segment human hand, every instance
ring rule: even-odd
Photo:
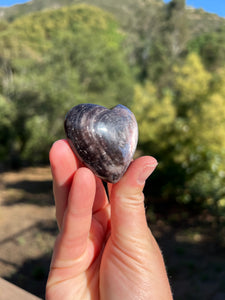
[[[56,240],[46,289],[46,300],[54,300],[81,300],[91,299],[116,300],[136,299],[141,300],[167,300],[172,299],[171,292],[162,256],[157,243],[148,227],[145,215],[143,189],[145,181],[154,170],[157,164],[156,160],[151,157],[141,157],[132,162],[123,178],[116,184],[108,184],[110,203],[109,202],[102,183],[89,169],[82,167],[66,140],[60,140],[53,145],[50,154],[50,160],[53,177],[53,187],[56,206],[56,216],[60,232]]]

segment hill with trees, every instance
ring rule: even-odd
[[[133,81],[122,46],[123,35],[119,31],[116,21],[107,13],[97,8],[83,5],[38,13],[17,19],[8,25],[6,29],[2,30],[0,37],[1,57],[0,87],[3,118],[0,122],[0,127],[2,131],[1,139],[2,157],[10,159],[10,155],[15,159],[29,158],[33,161],[47,160],[47,154],[50,144],[58,137],[63,135],[63,120],[66,113],[71,107],[82,102],[90,102],[108,105],[115,105],[121,102],[125,104],[132,98],[132,89]]]
[[[83,102],[96,103],[111,107],[119,103],[126,105],[132,109],[137,118],[140,133],[138,149],[140,154],[152,154],[160,161],[157,174],[151,178],[151,185],[146,186],[146,198],[150,187],[151,193],[162,198],[164,202],[169,201],[205,208],[209,207],[221,222],[224,216],[225,142],[225,19],[201,11],[187,8],[184,0],[174,0],[166,5],[161,1],[150,0],[124,1],[122,6],[118,0],[105,2],[97,0],[77,5],[77,1],[35,0],[22,5],[4,9],[5,19],[0,22],[0,160],[2,165],[17,166],[26,163],[38,163],[47,161],[49,148],[56,139],[64,137],[63,122],[66,112],[73,106]],[[62,3],[69,6],[62,7]]]
[[[61,7],[77,4],[85,3],[91,5],[99,7],[115,15],[120,22],[126,21],[128,15],[132,13],[132,11],[138,8],[138,6],[143,5],[142,2],[150,6],[152,10],[155,7],[160,7],[162,8],[171,5],[169,4],[164,4],[163,0],[144,0],[146,1],[138,0],[139,1],[126,0],[122,2],[118,0],[108,0],[107,2],[102,0],[44,0],[32,0],[22,4],[20,4],[9,7],[0,7],[0,20],[2,19],[10,21],[27,14],[34,12],[52,9],[57,9]],[[208,13],[201,9],[195,9],[191,7],[186,7],[187,12],[190,23],[190,27],[194,33],[199,33],[218,29],[221,26],[225,24],[225,19],[220,17],[215,14]]]

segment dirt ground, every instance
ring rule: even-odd
[[[49,167],[24,168],[17,172],[0,172],[0,276],[30,292],[44,299],[45,286],[54,242],[58,231],[55,220],[54,203],[52,193],[51,173]],[[160,245],[165,259],[175,300],[197,299],[212,300],[225,300],[225,249],[217,244],[214,231],[210,226],[211,222],[202,216],[197,220],[190,220],[186,223],[180,224],[175,220],[165,221],[160,215],[149,213],[148,217],[152,230]]]

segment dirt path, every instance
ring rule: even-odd
[[[43,167],[39,168],[28,168],[15,172],[8,172],[0,173],[0,276],[30,292],[44,299],[45,286],[54,242],[58,231],[56,226],[54,204],[52,193],[52,188],[51,175],[49,167]],[[217,248],[210,225],[205,228],[205,223],[200,223],[196,226],[190,222],[185,226],[178,224],[174,225],[164,221],[162,216],[150,217],[151,229],[159,242],[165,259],[174,295],[174,300],[190,300],[194,299],[215,300],[225,300],[225,256],[224,249]]]
[[[44,283],[45,281],[52,249],[57,231],[55,221],[51,179],[50,168],[29,168],[16,172],[8,172],[0,174],[0,189],[1,187],[0,197],[0,277],[4,277],[10,281],[39,296],[44,297]]]

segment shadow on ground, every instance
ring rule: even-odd
[[[55,222],[50,221],[48,222],[44,221],[46,222],[38,222],[26,228],[16,232],[15,234],[8,236],[4,239],[0,240],[0,247],[9,242],[17,241],[19,238],[23,236],[27,233],[35,232],[35,231],[39,233],[40,235],[44,233],[48,235],[55,236],[57,235],[58,231],[58,229]]]
[[[225,299],[225,258],[224,249],[218,248],[214,244],[210,244],[206,241],[186,242],[182,241],[182,234],[172,229],[165,232],[153,225],[153,233],[159,236],[158,241],[164,256],[174,296],[174,300],[190,300],[194,299],[215,300],[221,300]],[[27,259],[24,263],[15,273],[5,279],[44,299],[45,288],[51,257],[51,251],[43,255],[34,259]],[[46,230],[56,236],[57,228],[42,227],[42,230]]]
[[[7,206],[11,206],[19,204],[31,204],[41,206],[49,206],[54,205],[54,203],[52,193],[52,181],[50,180],[41,181],[37,180],[38,181],[32,180],[22,180],[24,181],[20,181],[13,183],[9,183],[5,185],[5,188],[11,191],[11,196],[8,197],[3,203],[3,205]],[[16,197],[15,198],[14,193],[16,193]]]
[[[225,255],[224,248],[221,248],[214,239],[205,237],[199,233],[195,232],[196,229],[193,229],[192,236],[188,236],[191,234],[191,230],[187,231],[173,228],[172,230],[163,234],[157,239],[164,256],[167,269],[174,296],[174,300],[197,300],[201,299],[208,300],[221,300],[225,299]]]
[[[0,262],[5,265],[9,265],[13,266],[16,271],[9,276],[4,276],[4,280],[5,279],[20,287],[29,292],[43,299],[44,299],[45,289],[51,258],[53,245],[52,248],[48,246],[46,252],[43,254],[34,258],[25,259],[22,265],[5,260],[0,258]],[[25,235],[30,235],[39,236],[43,237],[46,243],[51,240],[55,240],[58,232],[57,226],[55,222],[50,221],[48,222],[37,222],[36,224],[18,232],[14,235],[7,237],[7,239],[1,241],[0,246],[7,243],[19,240],[28,239]],[[36,243],[36,247],[39,245],[41,249],[43,245],[40,245],[40,240],[38,241],[34,240],[33,243]],[[26,246],[25,252],[30,249]],[[51,241],[51,246],[54,243]]]
[[[49,253],[45,255],[35,259],[30,259],[25,262],[22,267],[17,270],[13,275],[9,277],[5,277],[6,280],[39,297],[44,300],[45,294],[45,287],[49,268],[51,259],[51,253]]]
[[[25,192],[35,194],[44,193],[48,193],[52,188],[52,180],[39,181],[35,180],[22,180],[24,181],[20,181],[13,183],[8,183],[6,186],[6,188],[11,189],[11,188],[15,189],[19,189],[24,191]]]

